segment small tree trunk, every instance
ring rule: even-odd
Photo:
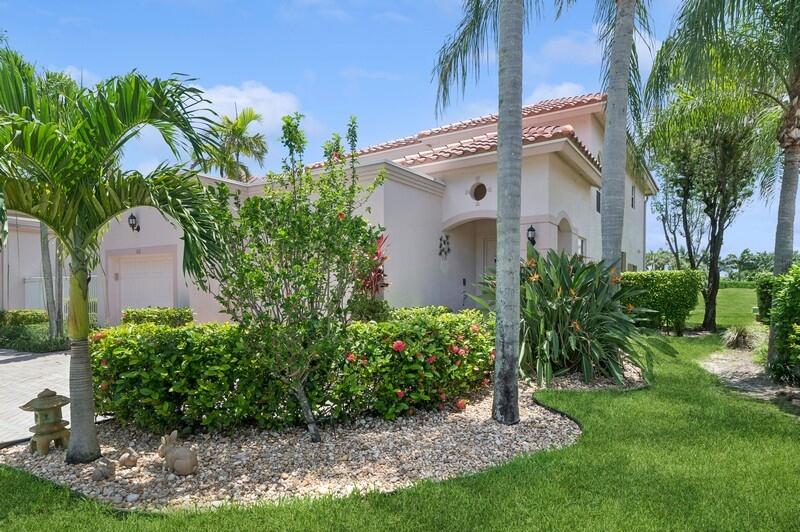
[[[321,436],[307,396],[305,392],[303,384],[297,384],[295,387],[295,394],[299,402],[306,422],[311,439],[311,441],[316,443],[321,442]]]
[[[64,337],[63,302],[63,278],[64,274],[63,253],[62,245],[59,240],[56,240],[56,251],[55,256],[56,260],[55,275],[55,295],[56,317],[56,333],[58,337]]]
[[[620,265],[625,205],[625,190],[627,158],[627,110],[631,55],[634,39],[634,19],[637,0],[616,0],[616,11],[608,69],[608,97],[606,107],[606,121],[603,148],[601,212],[602,258],[606,265]]]
[[[723,229],[716,230],[712,227],[712,234],[710,238],[710,250],[708,279],[705,297],[705,309],[702,329],[713,332],[717,330],[716,321],[716,305],[720,282],[719,261],[722,246],[723,236]],[[719,220],[720,227],[724,227],[724,221]]]
[[[52,340],[58,336],[57,319],[55,304],[53,282],[53,273],[50,253],[49,240],[49,227],[44,223],[40,221],[40,244],[42,268],[42,272],[45,301],[45,306],[48,317],[49,338]]]
[[[518,390],[518,369],[520,322],[520,238],[522,131],[522,56],[524,11],[523,0],[501,0],[499,4],[498,35],[499,59],[498,148],[497,152],[498,196],[497,220],[496,305],[497,320],[495,372],[492,417],[500,423],[508,425],[519,423]]]
[[[99,458],[101,454],[96,433],[92,375],[92,370],[88,346],[89,321],[88,310],[88,270],[86,262],[83,258],[73,256],[71,262],[69,312],[70,366],[71,435],[66,456],[66,463],[87,463]]]

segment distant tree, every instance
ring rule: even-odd
[[[720,277],[720,260],[725,231],[752,195],[756,183],[761,179],[767,179],[776,168],[777,150],[764,126],[763,104],[751,95],[737,91],[733,80],[720,79],[716,87],[677,87],[673,98],[665,108],[655,112],[651,120],[647,139],[658,160],[670,160],[688,187],[688,193],[701,205],[709,225],[709,245],[708,278],[704,296],[706,301],[703,327],[708,330],[716,330],[716,302]]]
[[[676,255],[672,250],[662,249],[655,250],[647,251],[645,255],[645,268],[648,270],[669,270],[680,269],[679,264],[676,260]]]
[[[242,161],[242,157],[253,159],[262,167],[267,150],[266,139],[262,133],[248,133],[250,125],[262,121],[262,116],[249,107],[245,107],[232,118],[226,115],[222,117],[221,121],[213,126],[213,132],[218,136],[218,143],[209,147],[206,154],[198,162],[205,172],[217,168],[221,177],[235,180],[246,181],[252,178],[252,173],[249,167]]]

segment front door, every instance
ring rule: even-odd
[[[488,273],[494,273],[496,262],[496,239],[492,238],[485,238],[483,242],[483,256],[482,261],[483,265],[482,270],[482,276]]]

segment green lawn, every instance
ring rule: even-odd
[[[718,326],[723,328],[732,325],[745,325],[754,322],[754,315],[751,309],[757,304],[756,299],[755,290],[743,288],[727,288],[719,291],[718,299],[717,318]],[[704,301],[699,297],[699,302],[696,308],[690,315],[687,321],[687,326],[692,327],[698,327],[702,324],[704,312]]]
[[[532,530],[536,529],[581,530],[787,530],[800,528],[800,421],[772,405],[740,397],[720,386],[717,381],[694,362],[720,348],[718,336],[667,339],[681,353],[675,358],[663,358],[657,366],[657,379],[650,389],[632,392],[545,392],[539,398],[579,418],[585,430],[577,445],[562,450],[536,454],[477,475],[439,483],[428,482],[394,494],[271,505],[163,515],[119,514],[107,507],[73,496],[67,491],[12,470],[0,468],[0,530],[58,529],[63,530],[182,530],[188,528],[211,530]],[[751,314],[741,311],[742,305],[752,306],[753,294],[728,288],[720,293],[720,325],[739,323]]]

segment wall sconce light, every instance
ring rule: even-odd
[[[138,222],[138,220],[135,214],[131,213],[128,218],[128,224],[130,228],[133,232],[140,232],[140,226]]]
[[[527,239],[533,247],[534,246],[536,245],[536,230],[533,225],[530,225],[528,229],[527,230]]]

